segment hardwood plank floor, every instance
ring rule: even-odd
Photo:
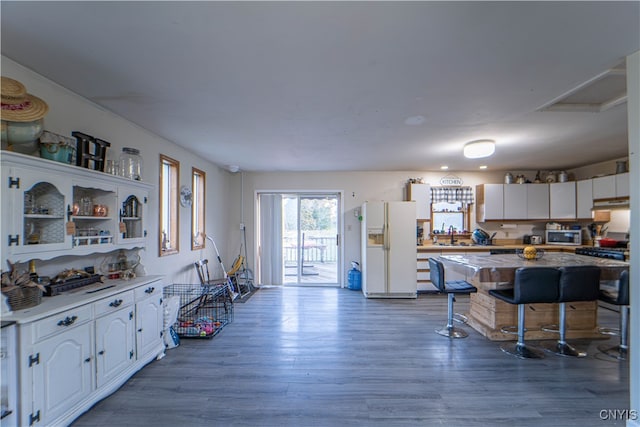
[[[360,292],[334,288],[299,287],[295,288],[262,288],[244,304],[235,304],[235,320],[212,340],[183,339],[180,346],[167,352],[166,357],[147,366],[111,396],[100,402],[76,421],[73,426],[334,426],[571,426],[624,426],[624,421],[601,420],[599,414],[602,409],[629,409],[629,364],[600,359],[596,347],[607,340],[581,340],[573,343],[590,351],[585,359],[564,358],[550,354],[543,360],[520,360],[499,351],[499,343],[489,341],[467,326],[469,338],[452,341],[438,335],[433,330],[446,323],[446,295],[422,295],[416,300],[366,300]],[[600,324],[617,326],[618,313],[600,309]],[[468,306],[468,297],[458,297],[455,311],[463,312]]]

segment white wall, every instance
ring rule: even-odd
[[[72,131],[79,131],[110,142],[107,158],[118,158],[123,147],[132,147],[140,149],[143,160],[143,180],[154,185],[149,203],[147,229],[150,234],[146,250],[140,253],[147,274],[159,274],[166,275],[170,283],[185,283],[198,282],[192,262],[202,257],[214,258],[213,248],[208,247],[203,251],[192,251],[190,243],[191,216],[189,208],[180,207],[180,254],[158,257],[158,201],[159,157],[160,153],[180,161],[180,183],[191,187],[191,167],[196,167],[206,172],[207,208],[206,231],[215,238],[224,258],[234,256],[231,251],[227,254],[229,211],[226,207],[230,197],[229,188],[232,178],[231,174],[176,145],[102,108],[4,56],[1,56],[2,75],[21,81],[27,88],[28,92],[45,100],[49,106],[49,112],[45,118],[45,129],[60,134],[70,136]],[[98,266],[105,259],[104,255],[92,257],[64,257],[51,262],[38,263],[38,270],[41,275],[54,275],[64,268],[81,268],[92,264]]]
[[[630,298],[631,311],[630,330],[630,409],[635,410],[638,417],[640,417],[640,353],[639,349],[640,339],[640,291],[640,187],[637,183],[640,183],[640,50],[627,58],[628,125],[629,131],[630,174],[631,190],[630,198],[631,214],[631,236]],[[640,419],[628,422],[629,426],[640,426]]]

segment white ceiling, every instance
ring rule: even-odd
[[[445,164],[453,170],[475,170],[483,163],[491,169],[562,169],[627,156],[626,102],[603,112],[537,112],[538,108],[623,61],[625,56],[640,49],[640,2],[628,2],[220,2],[15,2],[1,1],[2,54],[143,127],[222,166],[235,164],[245,171],[434,170]],[[483,161],[462,158],[463,143],[484,138],[496,139],[496,155]]]

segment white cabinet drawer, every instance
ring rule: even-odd
[[[422,260],[426,260],[429,258],[436,258],[441,255],[441,252],[418,252],[417,255],[417,259]]]
[[[34,338],[35,342],[52,335],[63,332],[92,320],[92,305],[85,305],[49,317],[36,322],[34,325]]]
[[[140,287],[135,289],[135,301],[140,301],[154,295],[162,295],[163,290],[162,281],[156,281]]]
[[[127,306],[133,304],[134,300],[134,290],[124,292],[96,302],[94,304],[95,316],[98,317],[107,313],[113,312],[119,309]]]
[[[417,269],[420,270],[424,270],[424,269],[428,270],[430,267],[428,260],[419,260],[417,263]]]

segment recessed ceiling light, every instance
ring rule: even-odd
[[[420,125],[426,121],[425,117],[420,115],[416,115],[418,116],[412,116],[405,119],[404,123],[407,125]]]
[[[449,167],[447,165],[443,165],[439,168],[442,170],[447,170]]]
[[[480,168],[478,169],[487,169],[487,165],[482,165],[478,167]]]
[[[474,159],[477,158],[482,158],[490,156],[495,152],[495,141],[491,140],[476,140],[468,143],[464,145],[463,152],[465,157]]]

